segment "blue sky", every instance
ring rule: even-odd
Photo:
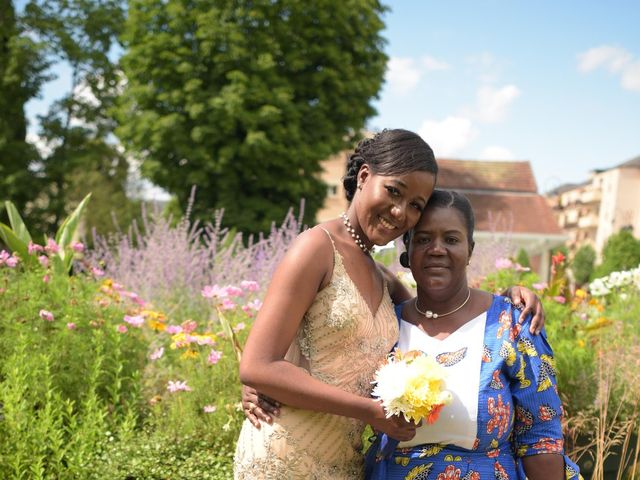
[[[437,156],[463,159],[527,160],[531,162],[541,193],[564,183],[586,181],[590,170],[608,168],[640,155],[640,1],[626,1],[448,1],[395,0],[387,2],[391,9],[386,15],[387,52],[390,58],[385,87],[377,104],[378,115],[369,122],[369,128],[402,127],[419,132],[433,147]]]
[[[375,104],[379,114],[367,124],[372,129],[401,127],[419,132],[433,147],[437,156],[451,158],[530,161],[541,193],[567,182],[586,181],[590,170],[608,168],[640,155],[640,2],[634,0],[598,1],[555,1],[457,0],[447,1],[394,0],[385,2],[391,9],[385,16],[386,50],[390,58],[385,85]],[[62,92],[68,92],[70,79],[66,69],[57,69],[58,79],[47,84],[41,99],[30,102],[27,107],[32,133],[36,132],[35,115],[46,111],[48,104]]]

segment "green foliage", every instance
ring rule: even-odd
[[[517,253],[515,260],[517,263],[523,267],[530,268],[531,266],[530,259],[528,254],[526,250],[522,248],[520,248]]]
[[[594,275],[597,278],[610,274],[610,272],[627,270],[637,267],[640,263],[640,239],[636,239],[630,230],[623,229],[619,232],[610,236],[605,245],[602,252],[602,263],[596,267]]]
[[[321,159],[350,145],[369,117],[376,113],[370,103],[381,87],[387,59],[383,51],[381,4],[376,0],[364,0],[307,2],[302,0],[235,2],[227,0],[207,0],[195,3],[185,0],[132,0],[123,37],[127,49],[121,63],[128,82],[118,105],[119,138],[143,159],[143,174],[176,196],[180,204],[186,205],[193,184],[199,188],[194,210],[196,217],[210,217],[215,209],[225,208],[224,221],[246,233],[268,231],[273,220],[283,218],[290,206],[305,198],[305,222],[311,223],[324,198],[326,189],[318,177]]]
[[[31,0],[26,3],[20,20],[28,34],[22,34],[36,42],[41,56],[46,59],[47,65],[64,64],[70,68],[71,83],[67,92],[60,92],[63,96],[52,104],[48,112],[39,118],[39,136],[48,149],[31,162],[31,170],[23,169],[37,176],[39,186],[23,192],[28,202],[18,202],[14,193],[9,190],[9,196],[29,218],[34,233],[51,235],[70,211],[88,192],[94,191],[94,199],[86,226],[104,232],[112,231],[111,210],[115,209],[120,221],[127,223],[137,209],[126,197],[125,191],[128,168],[126,157],[116,147],[113,140],[114,123],[109,111],[118,93],[118,85],[121,80],[115,63],[110,58],[124,20],[124,2],[120,0],[103,0],[90,2],[83,0]]]
[[[580,286],[588,282],[594,270],[594,266],[596,258],[596,253],[592,246],[587,244],[579,248],[574,255],[571,268],[576,284]]]
[[[42,272],[35,270],[5,269],[0,271],[0,352],[0,478],[86,478],[88,455],[107,439],[106,432],[126,433],[136,421],[131,414],[131,408],[140,402],[140,390],[136,380],[143,365],[145,345],[134,337],[122,337],[113,326],[122,316],[122,309],[98,304],[95,300],[97,285],[80,277],[54,276],[47,282],[42,281]],[[44,308],[54,315],[52,322],[45,320],[39,313]]]
[[[206,437],[187,436],[175,437],[145,431],[128,441],[117,441],[104,444],[103,448],[93,453],[90,458],[93,468],[86,480],[96,480],[161,479],[202,480],[227,480],[233,477],[233,446],[222,440],[213,431]]]
[[[35,148],[26,142],[26,130],[27,124],[23,106],[31,99],[36,97],[42,84],[48,79],[45,74],[48,64],[44,57],[41,45],[28,35],[26,26],[16,17],[13,2],[9,0],[0,0],[0,31],[2,35],[0,39],[0,113],[0,184],[1,200],[11,198],[22,211],[33,191],[39,187],[38,180],[29,168],[38,158]]]
[[[60,249],[54,254],[49,253],[49,258],[53,261],[54,269],[58,272],[70,272],[72,266],[73,256],[71,249],[71,244],[76,238],[76,232],[86,206],[91,196],[90,192],[68,217],[64,219],[55,236],[55,241]],[[35,257],[29,254],[29,245],[32,240],[31,236],[16,208],[11,201],[6,201],[5,205],[11,226],[0,223],[0,237],[9,248],[19,254],[20,258],[28,264],[36,263]]]

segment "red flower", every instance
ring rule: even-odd
[[[456,468],[454,465],[448,465],[443,472],[438,475],[436,480],[459,480],[460,478],[461,470]]]
[[[508,430],[510,419],[510,408],[508,403],[504,404],[500,394],[497,396],[497,406],[496,403],[496,399],[492,397],[488,398],[488,412],[492,417],[487,424],[487,433],[492,433],[495,428],[498,427],[498,437],[502,437]]]
[[[554,266],[557,265],[561,264],[565,259],[566,258],[563,253],[559,251],[554,255],[552,257],[552,263]]]

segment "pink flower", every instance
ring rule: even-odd
[[[567,303],[566,302],[566,298],[563,296],[560,295],[552,297],[554,298],[552,299],[558,303],[563,304]]]
[[[226,297],[227,295],[226,289],[219,287],[217,284],[212,286],[206,285],[201,291],[202,296],[206,298],[211,298],[215,297],[222,298]]]
[[[163,356],[164,352],[164,347],[161,347],[155,350],[151,353],[149,358],[154,361],[159,359]]]
[[[47,244],[45,247],[45,251],[52,254],[58,253],[60,248],[58,244],[56,243],[54,239],[48,238],[47,240]]]
[[[39,316],[43,319],[50,322],[54,321],[54,317],[53,313],[47,310],[43,309],[42,308],[39,312]]]
[[[168,325],[165,330],[166,333],[172,335],[174,335],[182,332],[182,328],[181,326],[173,325]]]
[[[70,244],[71,249],[75,252],[80,253],[82,253],[85,249],[85,247],[83,243],[76,241],[75,241]]]
[[[41,267],[47,268],[49,264],[49,259],[48,257],[44,255],[40,255],[38,258],[39,263],[43,266]]]
[[[255,292],[259,290],[259,286],[258,282],[245,280],[240,283],[241,288],[242,288],[250,292]]]
[[[256,311],[260,310],[262,303],[259,299],[255,299],[252,301],[247,303],[246,306]]]
[[[72,322],[68,322],[66,325],[67,329],[70,330],[75,330],[77,328],[76,324]]]
[[[92,267],[91,270],[92,274],[96,277],[101,277],[105,275],[105,272],[101,269],[96,267]]]
[[[1,265],[6,262],[7,259],[10,258],[10,255],[7,251],[3,250],[1,251],[0,252],[0,265]]]
[[[145,306],[145,301],[140,298],[135,292],[123,291],[121,292],[120,292],[123,296],[127,297],[133,301],[135,303],[141,306]]]
[[[121,324],[116,327],[116,328],[119,333],[125,333],[128,331],[128,327],[127,329],[126,325]]]
[[[507,258],[497,258],[495,262],[495,267],[498,269],[508,269],[513,267],[513,265],[512,261]]]
[[[216,411],[217,407],[214,405],[205,405],[203,408],[204,413],[213,413]]]
[[[194,331],[197,327],[197,322],[196,322],[192,320],[187,320],[181,324],[182,328],[182,332],[186,333],[190,333]]]
[[[532,284],[532,287],[536,290],[540,291],[544,290],[547,286],[547,284],[546,282],[542,282],[540,283],[536,283]]]
[[[50,276],[47,274],[45,274],[42,279],[42,280],[44,283],[48,283],[50,280]]]
[[[230,285],[225,287],[225,290],[228,296],[235,296],[239,297],[244,295],[244,293],[242,289],[235,286]]]
[[[233,329],[233,331],[237,333],[245,329],[245,327],[246,327],[244,322],[239,322]]]
[[[172,393],[178,392],[181,391],[192,391],[192,390],[186,383],[186,381],[169,381],[167,386],[167,390]]]
[[[34,244],[31,240],[28,245],[28,254],[31,255],[37,252],[42,252],[44,251],[44,247],[38,244]]]
[[[212,349],[209,354],[207,360],[208,364],[214,365],[218,363],[218,362],[222,357],[222,353],[221,351],[217,351]]]
[[[253,317],[253,313],[252,309],[248,306],[247,305],[243,305],[241,308],[250,318]]]
[[[139,328],[143,326],[144,324],[144,319],[141,315],[131,316],[125,315],[123,321],[135,327]]]
[[[221,303],[221,308],[224,310],[231,310],[235,308],[236,308],[236,304],[230,299],[228,298],[224,298],[222,304]]]
[[[7,267],[11,268],[15,268],[19,262],[19,258],[15,256],[10,256],[6,261],[6,263]]]

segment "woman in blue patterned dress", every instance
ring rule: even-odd
[[[399,443],[381,435],[368,453],[367,478],[391,480],[525,480],[578,479],[578,468],[564,455],[561,425],[562,406],[557,392],[553,355],[544,333],[531,335],[527,322],[519,324],[520,311],[505,297],[470,288],[467,283],[466,269],[473,250],[474,217],[469,201],[458,192],[435,190],[416,227],[403,237],[408,251],[401,255],[401,264],[410,268],[417,284],[417,296],[395,307],[400,323],[399,350],[424,350],[447,369],[447,389],[453,394],[453,401],[443,408],[436,423],[420,425],[413,440]]]

